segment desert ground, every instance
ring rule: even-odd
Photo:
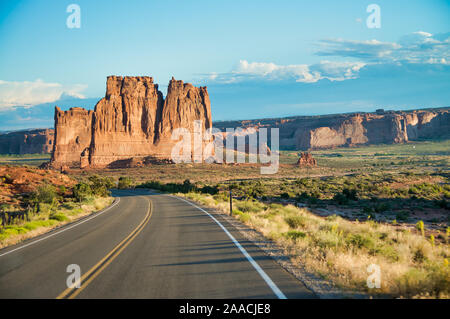
[[[49,160],[47,155],[0,156],[2,212],[31,212],[26,218],[20,215],[0,230],[1,246],[7,246],[104,207],[111,202],[107,189],[112,187],[125,188],[150,188],[181,195],[228,215],[229,190],[232,189],[235,218],[256,230],[281,246],[293,262],[345,289],[366,291],[367,264],[374,263],[384,268],[385,284],[378,294],[400,297],[449,297],[448,253],[450,184],[449,186],[450,140],[409,142],[404,144],[367,146],[311,151],[317,162],[317,167],[300,167],[296,164],[299,154],[294,151],[280,151],[280,168],[275,175],[260,175],[260,164],[158,164],[142,167],[115,169],[70,169],[63,173],[53,170],[37,169],[39,165]]]

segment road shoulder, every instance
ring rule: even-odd
[[[253,243],[264,252],[264,254],[270,257],[275,261],[285,270],[296,278],[321,299],[332,299],[353,298],[357,299],[366,298],[368,296],[360,292],[346,291],[337,287],[330,282],[311,273],[300,267],[293,264],[288,256],[284,252],[283,248],[279,245],[267,239],[263,235],[234,218],[215,209],[210,208],[192,200],[180,197],[192,203],[205,210],[221,222],[228,230],[234,234],[238,234],[241,236],[234,236],[239,240],[243,238]]]

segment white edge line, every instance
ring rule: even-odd
[[[6,252],[2,254],[0,254],[0,258],[1,257],[16,251],[32,245],[41,241],[49,238],[56,235],[73,228],[86,222],[96,217],[101,215],[115,206],[120,202],[120,197],[118,197],[116,202],[112,205],[102,211],[97,213],[92,216],[72,225],[61,230],[44,237],[33,241],[29,243],[16,248],[12,250]]]
[[[271,279],[257,263],[248,253],[245,249],[234,237],[217,219],[205,210],[187,200],[171,195],[166,195],[184,201],[193,206],[197,208],[205,213],[219,225],[222,229],[239,249],[259,274],[264,280],[278,298],[279,299],[288,299],[283,293]]]

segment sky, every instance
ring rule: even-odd
[[[450,106],[450,0],[386,0],[251,1],[245,0],[209,1],[155,1],[151,0],[109,1],[60,0],[18,1],[0,0],[0,131],[53,126],[54,105],[60,105],[64,110],[74,105],[92,109],[105,92],[105,84],[107,75],[152,75],[165,95],[170,77],[200,85],[206,85],[211,98],[213,120],[226,120],[325,114],[345,112],[373,111],[378,108],[403,109]],[[80,7],[80,28],[68,28],[67,21],[72,13],[66,10],[72,3]],[[375,12],[366,10],[371,3],[379,7],[379,28],[370,28],[366,20]]]

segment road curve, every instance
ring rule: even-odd
[[[0,250],[0,298],[235,298],[314,298],[317,297],[299,281],[268,257],[255,245],[247,240],[231,225],[218,214],[209,212],[180,198],[159,194],[151,194],[146,190],[115,191],[113,195],[118,198],[114,206],[103,212],[16,246]],[[66,282],[70,274],[66,268],[73,263],[80,267],[82,277],[80,288],[69,289]]]

